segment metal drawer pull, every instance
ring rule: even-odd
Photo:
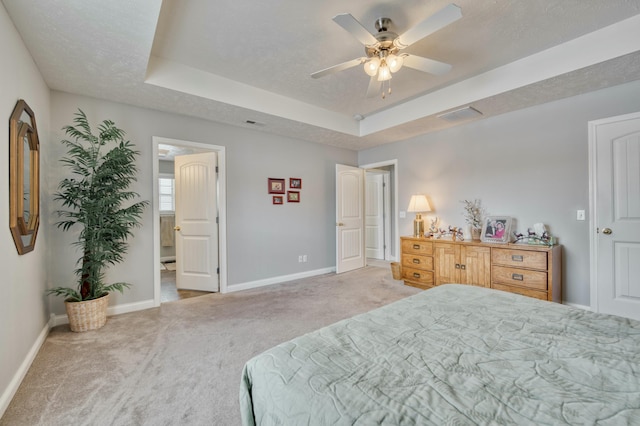
[[[414,244],[413,247],[413,249],[420,249],[420,245],[418,244]]]
[[[413,276],[415,278],[419,278],[422,276],[418,273],[415,273],[414,271]]]
[[[420,259],[414,258],[413,261],[414,264],[420,264]]]
[[[512,274],[512,279],[514,280],[523,281],[524,278],[522,274],[514,274],[516,273]]]
[[[461,267],[461,265],[459,264],[455,264],[455,268],[458,269],[462,268]]]
[[[461,266],[460,264],[460,268],[463,270],[466,270],[466,265],[462,264]]]
[[[512,255],[512,261],[523,262],[523,256],[521,255]]]

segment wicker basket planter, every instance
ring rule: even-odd
[[[71,302],[65,301],[65,305],[71,331],[76,332],[81,332],[99,329],[105,325],[107,316],[107,310],[109,295],[108,293],[103,296],[96,299],[78,302]]]
[[[394,280],[400,280],[402,279],[402,275],[401,264],[397,262],[392,262],[390,263],[392,272],[392,276]]]

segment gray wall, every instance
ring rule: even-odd
[[[59,129],[72,122],[74,112],[81,107],[95,127],[103,119],[113,119],[117,126],[125,130],[140,152],[139,179],[134,189],[146,200],[152,199],[152,137],[157,136],[225,146],[227,178],[227,230],[228,286],[335,266],[335,163],[355,165],[358,159],[355,152],[220,124],[198,119],[58,92],[52,92],[51,138],[55,147],[51,158],[59,158],[65,153],[58,141],[64,136]],[[111,304],[133,303],[153,299],[153,237],[152,212],[149,208],[144,215],[144,225],[135,232],[126,261],[110,269],[107,277],[109,282],[123,280],[134,285],[123,295],[115,293]],[[55,247],[50,272],[53,282],[73,284],[72,269],[78,255],[70,245],[75,235],[53,229],[49,243]],[[267,192],[267,177],[283,178],[302,177],[301,202],[276,206]],[[57,166],[51,168],[51,182],[58,182],[67,171]],[[64,313],[62,302],[55,299],[53,308],[56,313]],[[308,263],[297,263],[300,254],[308,255]]]
[[[511,216],[517,219],[518,229],[523,230],[538,222],[545,223],[552,235],[557,236],[563,247],[563,299],[570,303],[589,306],[589,244],[588,221],[576,221],[576,210],[589,208],[588,159],[588,121],[632,112],[640,111],[640,81],[509,113],[405,141],[359,152],[359,164],[367,164],[394,158],[398,159],[399,200],[400,210],[405,210],[413,193],[426,193],[435,211],[426,216],[439,216],[445,225],[464,226],[462,200],[479,198],[490,214]],[[408,213],[406,219],[398,219],[401,236],[412,234],[413,214]]]
[[[49,90],[4,8],[0,2],[0,56],[2,60],[0,67],[0,114],[2,126],[0,133],[0,226],[0,268],[2,272],[0,306],[0,416],[9,399],[8,386],[32,347],[47,325],[49,315],[47,299],[44,294],[46,287],[46,258],[48,246],[49,210],[46,182],[50,152],[49,127]],[[18,99],[24,99],[34,112],[39,133],[41,170],[41,220],[35,248],[32,252],[18,256],[9,228],[9,185],[8,181],[9,159],[9,144],[8,121]]]

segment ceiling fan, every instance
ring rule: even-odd
[[[451,69],[451,65],[430,59],[405,53],[400,53],[401,50],[457,20],[462,17],[461,8],[453,4],[449,4],[404,33],[400,36],[389,30],[391,19],[382,17],[376,20],[375,27],[378,31],[374,36],[367,30],[350,14],[340,14],[332,18],[336,23],[351,34],[365,46],[366,57],[357,58],[310,74],[312,78],[318,78],[364,64],[364,70],[371,77],[367,93],[367,98],[378,94],[384,82],[392,79],[392,74],[398,71],[403,65],[424,72],[439,75],[446,73]],[[382,98],[385,98],[385,93],[382,89]],[[388,92],[392,93],[389,85]]]

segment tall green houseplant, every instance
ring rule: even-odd
[[[98,134],[94,135],[84,112],[79,110],[74,119],[75,125],[62,128],[69,139],[61,141],[67,148],[67,156],[61,159],[62,164],[71,170],[73,176],[61,180],[55,199],[62,202],[62,209],[56,212],[62,219],[56,225],[66,231],[77,225],[81,227],[78,239],[75,243],[81,254],[74,272],[78,278],[77,288],[59,287],[48,290],[49,294],[63,295],[68,303],[97,299],[115,290],[122,292],[131,285],[123,282],[105,284],[104,268],[123,261],[128,247],[127,239],[132,236],[132,229],[139,226],[144,209],[149,201],[135,201],[140,195],[128,189],[136,179],[137,170],[135,161],[139,153],[131,142],[125,139],[125,132],[115,126],[114,121],[106,120],[98,126]]]

